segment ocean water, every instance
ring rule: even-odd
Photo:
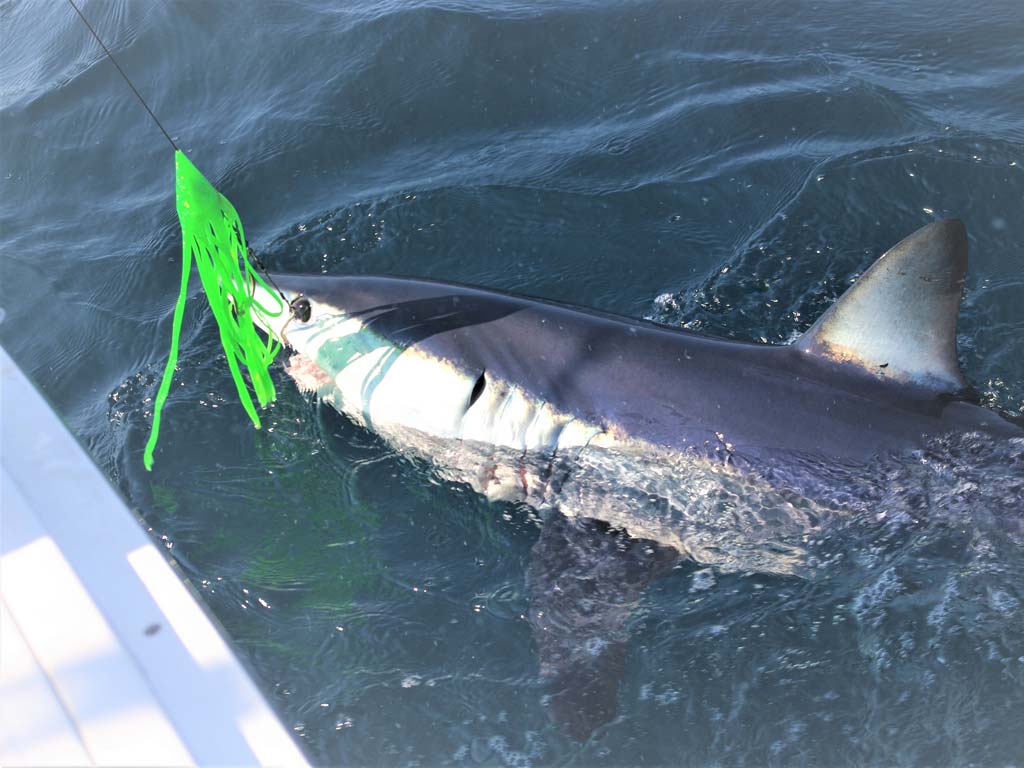
[[[204,598],[313,762],[327,765],[1021,765],[1024,751],[1024,450],[951,437],[912,457],[889,457],[844,480],[861,503],[810,546],[820,564],[813,579],[674,564],[637,596],[622,635],[610,717],[582,737],[552,719],[559,693],[543,679],[529,622],[531,570],[542,527],[528,508],[487,502],[303,394],[276,368],[279,398],[256,433],[238,404],[212,321],[195,289],[153,474],[141,467],[153,396],[166,355],[180,268],[170,148],[73,14],[61,2],[0,1],[0,340],[37,382]],[[804,329],[887,247],[934,218],[959,216],[970,232],[971,264],[959,329],[960,363],[986,405],[1024,415],[1024,7],[1020,3],[766,2],[283,2],[85,2],[84,9],[175,139],[239,210],[252,246],[273,270],[420,275],[521,292],[739,339],[784,344]]]

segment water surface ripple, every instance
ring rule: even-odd
[[[1024,760],[1024,514],[1021,448],[949,440],[845,480],[855,509],[813,542],[817,576],[805,579],[679,564],[650,585],[629,623],[616,718],[579,742],[554,724],[530,628],[528,574],[540,527],[525,507],[489,504],[297,391],[277,368],[280,399],[256,433],[238,406],[211,320],[196,302],[186,315],[181,366],[168,406],[155,473],[142,471],[141,453],[167,344],[180,266],[168,146],[67,7],[60,3],[0,0],[0,337],[181,565],[248,660],[274,705],[317,763],[363,765],[1010,765]],[[421,275],[528,293],[740,339],[782,344],[798,335],[888,246],[931,219],[956,215],[970,231],[971,267],[959,329],[961,364],[987,405],[1024,415],[1024,11],[1020,3],[800,2],[686,4],[640,0],[304,2],[94,2],[83,6],[169,130],[240,211],[252,243],[275,270]]]

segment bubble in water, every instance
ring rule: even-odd
[[[717,582],[713,569],[709,568],[705,568],[694,573],[689,591],[693,593],[705,591],[714,587]]]

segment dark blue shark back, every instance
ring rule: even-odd
[[[776,347],[715,339],[639,321],[471,287],[422,280],[387,277],[274,276],[282,288],[352,314],[377,333],[403,346],[415,346],[470,373],[517,383],[551,406],[625,435],[674,449],[729,450],[754,457],[787,450],[830,459],[862,459],[882,450],[899,450],[919,445],[925,436],[970,429],[1017,435],[1022,432],[992,412],[959,399],[937,395],[928,389],[877,380],[853,367],[815,356],[795,347]]]

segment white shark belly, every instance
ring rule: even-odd
[[[476,441],[524,451],[564,451],[581,448],[595,440],[603,444],[615,443],[602,427],[577,418],[532,397],[520,387],[482,373],[467,372],[414,346],[402,347],[373,332],[355,317],[327,316],[310,326],[286,335],[291,346],[313,364],[292,363],[293,377],[305,389],[314,389],[341,411],[363,425],[383,433],[397,429],[413,429],[435,438]]]

